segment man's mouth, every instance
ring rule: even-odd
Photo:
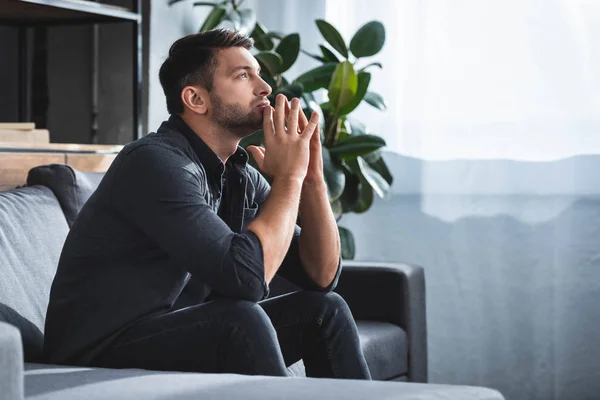
[[[255,107],[259,108],[263,108],[270,105],[269,101],[267,100],[263,100],[265,101],[262,101]]]

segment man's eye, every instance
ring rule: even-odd
[[[239,76],[240,78],[244,78],[247,77],[247,73],[243,72],[245,73],[240,74]]]

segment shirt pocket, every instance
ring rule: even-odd
[[[259,207],[257,203],[253,202],[252,206],[248,208],[244,208],[243,218],[242,231],[243,232],[247,230],[248,226],[256,217],[258,213]]]

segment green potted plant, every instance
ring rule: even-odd
[[[348,45],[334,26],[323,20],[316,20],[316,25],[327,44],[319,45],[320,54],[314,54],[302,49],[299,33],[285,34],[270,31],[257,20],[253,10],[240,8],[244,0],[227,0],[218,2],[194,2],[193,6],[208,6],[212,8],[202,25],[200,31],[213,29],[223,24],[250,35],[254,39],[257,52],[253,54],[261,66],[261,77],[274,88],[269,100],[273,103],[276,95],[283,92],[288,98],[297,97],[302,99],[304,112],[308,115],[315,109],[321,116],[321,138],[323,147],[324,172],[332,209],[338,221],[345,212],[363,213],[371,207],[375,193],[383,199],[388,195],[393,178],[380,153],[385,144],[385,139],[368,132],[364,124],[349,115],[364,101],[382,111],[387,108],[381,95],[368,90],[371,77],[370,68],[383,68],[379,62],[368,62],[367,58],[374,56],[382,49],[385,41],[385,28],[379,21],[371,21],[359,28]],[[322,64],[291,80],[283,76],[295,63],[301,53],[318,61]],[[339,226],[343,258],[350,259],[354,258],[355,248],[352,232]],[[243,147],[263,144],[263,132],[259,131],[240,142]],[[323,89],[328,100],[317,102],[318,93]],[[184,0],[170,0],[170,5]]]

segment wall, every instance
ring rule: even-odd
[[[357,243],[356,259],[413,263],[424,267],[426,276],[430,378],[431,382],[490,386],[499,390],[510,400],[597,399],[600,392],[600,287],[600,187],[596,172],[600,167],[600,156],[579,156],[548,162],[534,162],[499,160],[471,160],[431,161],[405,157],[395,153],[386,153],[385,158],[395,177],[392,196],[387,200],[376,199],[373,207],[364,215],[349,214],[342,217],[341,225],[351,228]]]

